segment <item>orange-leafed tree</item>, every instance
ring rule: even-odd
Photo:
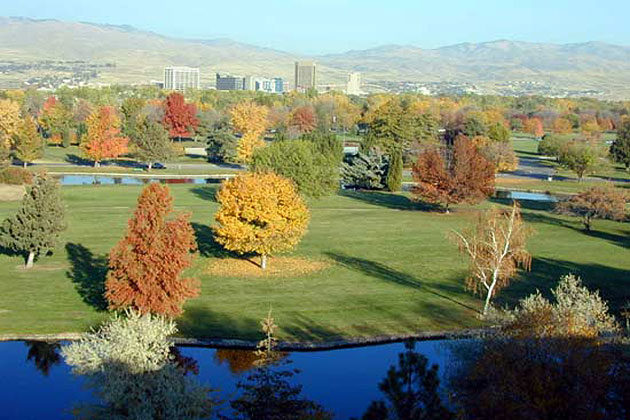
[[[305,233],[310,218],[309,212],[294,183],[286,178],[269,172],[267,173],[247,173],[225,181],[217,196],[220,208],[214,217],[217,223],[213,228],[216,240],[228,250],[242,254],[253,253],[261,256],[261,267],[265,269],[268,255],[293,248],[300,240]]]
[[[244,163],[249,163],[255,149],[264,146],[263,135],[267,127],[268,122],[267,118],[268,114],[268,108],[249,101],[239,103],[232,108],[230,112],[231,122],[234,130],[242,135],[238,142],[237,151],[237,159]]]
[[[86,121],[87,129],[87,134],[84,140],[81,144],[81,148],[86,157],[94,161],[94,166],[99,167],[102,160],[116,158],[123,154],[127,153],[129,139],[120,135],[120,121],[114,108],[110,106],[103,106],[94,111]]]
[[[491,299],[502,289],[508,286],[511,280],[515,275],[519,266],[529,270],[531,265],[531,256],[525,246],[531,233],[523,223],[519,206],[515,203],[509,213],[495,208],[481,214],[475,226],[463,233],[456,232],[455,236],[461,252],[470,259],[470,274],[466,281],[467,288],[473,292],[485,296],[485,302],[483,310],[484,317],[488,312]]]
[[[301,134],[308,133],[314,131],[317,126],[317,120],[316,116],[315,111],[312,106],[302,106],[295,109],[292,113],[291,117],[290,126],[297,134]]]
[[[571,123],[568,119],[564,118],[558,118],[553,121],[553,132],[559,134],[568,134],[572,132],[573,128]]]
[[[540,118],[531,118],[524,121],[524,131],[531,134],[537,138],[541,138],[544,134],[543,124]]]
[[[494,165],[483,156],[472,141],[464,136],[458,136],[455,140],[452,148],[429,148],[419,155],[418,159],[413,168],[413,176],[416,183],[413,190],[414,195],[430,203],[443,205],[447,213],[450,205],[465,202],[473,204],[481,201],[494,192],[495,174]]]
[[[184,301],[199,294],[199,286],[195,280],[181,277],[182,271],[191,265],[197,248],[194,231],[189,221],[190,214],[182,213],[172,216],[173,202],[168,187],[155,183],[144,188],[140,196],[133,217],[129,220],[127,234],[111,251],[109,259],[109,271],[107,275],[105,296],[111,309],[115,309],[131,307],[143,313],[161,314],[172,317],[181,314]]]
[[[169,94],[164,103],[164,111],[163,124],[168,131],[171,138],[175,138],[190,137],[199,123],[197,116],[197,111],[196,106],[192,103],[186,104],[184,96],[180,93],[174,92]]]
[[[556,212],[567,215],[581,217],[585,230],[590,231],[592,227],[592,223],[594,219],[598,219],[623,220],[625,216],[625,206],[628,198],[623,190],[614,187],[614,185],[607,185],[603,186],[596,186],[557,203],[556,208]]]

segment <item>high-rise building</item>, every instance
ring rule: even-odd
[[[346,88],[346,94],[351,95],[361,95],[361,74],[357,72],[353,72],[349,73]]]
[[[164,89],[171,90],[183,91],[187,89],[200,89],[200,75],[199,68],[181,67],[166,67],[164,70]]]
[[[295,90],[301,92],[305,92],[312,88],[316,88],[316,63],[312,61],[295,61]]]
[[[216,73],[216,90],[245,90],[245,78],[238,76],[233,76],[228,74],[224,74]]]

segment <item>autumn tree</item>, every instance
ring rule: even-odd
[[[21,121],[17,131],[13,136],[13,140],[15,156],[21,161],[26,169],[28,164],[43,156],[43,146],[42,139],[39,133],[34,119],[29,115]]]
[[[64,143],[64,139],[68,137],[70,129],[72,126],[72,113],[68,106],[57,100],[53,95],[44,102],[39,120],[47,135],[51,142],[58,145],[62,145]]]
[[[568,134],[572,132],[573,128],[571,123],[568,119],[564,118],[558,118],[554,120],[553,125],[553,132],[557,134]]]
[[[164,106],[164,111],[163,124],[168,131],[171,138],[191,137],[195,128],[198,124],[197,113],[196,108],[194,104],[186,104],[184,96],[181,93],[173,92],[166,99]]]
[[[508,213],[495,208],[481,214],[478,221],[474,227],[463,233],[455,232],[455,238],[459,245],[460,251],[470,259],[470,274],[466,281],[466,287],[474,293],[485,294],[485,302],[483,310],[484,317],[488,312],[491,299],[499,293],[503,288],[507,287],[519,267],[529,270],[531,263],[531,256],[526,248],[526,243],[530,233],[523,223],[519,207],[515,202],[512,208]]]
[[[253,102],[248,101],[239,103],[232,108],[230,112],[231,122],[235,131],[242,134],[237,149],[237,158],[242,162],[249,163],[255,149],[264,146],[264,142],[262,137],[266,129],[268,108],[264,106],[258,105]]]
[[[123,154],[127,153],[128,138],[121,136],[120,131],[120,121],[113,107],[109,106],[103,106],[94,111],[87,121],[87,136],[84,142],[81,143],[81,148],[84,154],[90,159],[94,161],[94,166],[99,167],[102,160],[116,158]]]
[[[497,172],[507,172],[516,170],[518,166],[518,159],[511,144],[504,142],[491,142],[480,148],[480,152],[487,160],[493,164]]]
[[[296,134],[303,134],[312,132],[317,126],[317,120],[316,116],[315,111],[312,106],[302,106],[297,108],[292,112],[290,120],[290,128],[294,130]]]
[[[507,143],[510,141],[511,133],[509,129],[503,124],[498,122],[490,126],[488,130],[488,137],[494,142],[502,142]]]
[[[481,201],[494,192],[495,169],[492,163],[482,156],[470,139],[458,135],[452,148],[441,148],[431,147],[420,154],[416,163],[413,168],[413,176],[416,183],[412,193],[428,202],[443,205],[448,213],[449,205],[463,202],[476,203]]]
[[[149,170],[151,170],[154,163],[167,160],[174,155],[173,147],[170,141],[168,133],[161,124],[145,116],[140,116],[133,128],[132,146],[135,154],[139,160],[146,163]]]
[[[543,124],[540,118],[531,118],[524,121],[524,131],[531,134],[537,138],[541,138],[544,134]]]
[[[611,185],[605,186],[596,186],[557,203],[556,210],[559,213],[579,217],[581,217],[586,230],[590,232],[592,225],[592,220],[598,219],[622,220],[625,216],[625,211],[626,195],[620,190]]]
[[[237,252],[241,254],[254,253],[261,256],[261,268],[266,269],[268,255],[293,248],[300,240],[305,233],[309,220],[309,213],[293,182],[285,178],[270,172],[271,173],[247,173],[225,181],[216,196],[220,207],[215,216],[216,224],[213,228],[216,240],[228,250]]]
[[[610,147],[609,151],[612,158],[615,162],[625,165],[626,171],[630,171],[630,118],[625,118],[617,130],[616,138]]]
[[[133,216],[129,221],[127,234],[111,251],[109,259],[109,271],[107,275],[105,296],[111,309],[131,307],[143,313],[161,314],[172,317],[182,314],[182,307],[186,299],[196,296],[199,292],[198,284],[192,279],[181,277],[182,271],[191,265],[197,247],[194,231],[189,221],[189,214],[182,213],[172,216],[173,200],[167,186],[154,183],[144,188],[140,196]]]
[[[5,219],[0,228],[0,245],[15,252],[25,256],[26,268],[31,268],[36,258],[50,252],[56,246],[59,235],[66,229],[65,218],[65,210],[59,194],[59,185],[57,181],[45,175],[35,177],[33,184],[27,187],[27,191],[23,198],[21,206],[16,214]]]
[[[20,115],[20,104],[9,99],[0,99],[0,139],[5,145],[10,146],[12,138],[19,129],[21,120]]]

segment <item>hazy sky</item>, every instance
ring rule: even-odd
[[[630,46],[630,0],[587,1],[583,0],[471,0],[467,1],[447,0],[265,0],[109,0],[101,1],[79,0],[0,0],[0,15],[117,24],[125,24],[171,36],[186,38],[208,38],[227,37],[235,40],[293,52],[314,54],[368,48],[385,44],[409,44],[429,48],[464,42],[480,42],[499,39],[564,43],[595,40]]]

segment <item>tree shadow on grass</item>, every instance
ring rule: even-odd
[[[262,339],[259,320],[244,317],[240,313],[238,319],[233,318],[226,315],[214,312],[202,306],[198,306],[193,302],[185,308],[183,315],[177,319],[177,324],[179,332],[185,336],[190,337],[210,339],[215,338],[222,338],[227,339],[234,338],[250,340],[258,340]]]
[[[205,186],[201,187],[197,187],[190,190],[193,194],[200,198],[200,199],[212,202],[217,202],[216,198],[217,186]]]
[[[73,282],[79,294],[85,303],[100,311],[106,310],[108,305],[104,295],[105,291],[105,281],[108,268],[108,260],[106,256],[95,256],[91,251],[81,244],[67,243],[66,249],[71,268],[66,274]]]
[[[365,274],[372,277],[384,280],[405,286],[425,291],[472,311],[479,312],[477,308],[472,307],[440,292],[429,286],[424,285],[419,279],[406,273],[398,271],[380,263],[364,259],[331,252],[327,252],[326,255],[338,263],[348,268]]]
[[[591,231],[585,230],[581,218],[577,217],[571,218],[571,220],[567,220],[563,217],[554,213],[530,212],[523,212],[523,220],[528,223],[537,223],[553,225],[573,230],[587,236],[604,240],[623,248],[630,248],[630,235],[623,233],[615,233],[599,230],[598,225],[599,220],[595,220]]]
[[[72,164],[80,166],[94,166],[94,162],[93,161],[79,156],[74,154],[69,154],[65,156],[65,161]]]
[[[350,198],[365,202],[365,203],[392,209],[401,210],[442,211],[439,206],[419,201],[412,201],[409,197],[399,194],[374,191],[346,190],[341,190],[338,195]]]
[[[569,274],[574,274],[580,277],[585,285],[591,290],[599,290],[602,297],[608,302],[611,309],[614,313],[618,313],[620,309],[630,298],[630,278],[628,270],[597,264],[580,264],[575,262],[536,257],[532,262],[532,268],[530,272],[521,272],[518,278],[499,294],[494,305],[501,306],[505,305],[513,306],[521,299],[530,295],[538,290],[547,298],[552,298],[550,290],[557,286],[560,277]]]
[[[197,241],[198,250],[203,257],[221,258],[238,257],[242,257],[235,253],[227,250],[220,244],[215,241],[214,234],[209,226],[194,222],[192,224]]]

